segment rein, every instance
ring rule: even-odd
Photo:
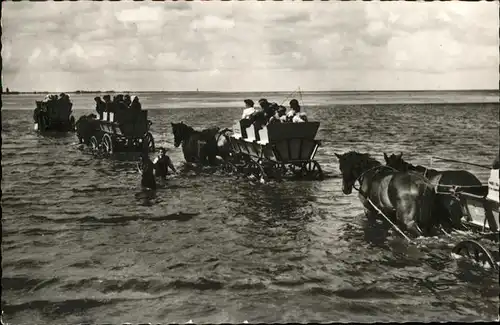
[[[357,181],[360,185],[361,187],[361,184],[364,178],[363,176],[370,171],[378,169],[376,174],[383,168],[388,168],[392,170],[397,171],[397,170],[389,166],[383,165],[378,165],[367,170],[360,174],[355,180],[353,186],[354,189],[364,196],[365,196],[362,192],[361,188],[356,188],[355,184],[356,184]]]
[[[466,189],[467,188],[480,188],[484,185],[467,185],[445,184],[438,184],[443,175],[443,171],[435,170],[431,168],[428,168],[424,166],[419,166],[424,168],[426,170],[422,176],[424,177],[424,182],[435,189],[436,193],[440,193],[437,191],[437,187],[446,188],[450,188],[450,192],[440,192],[446,194],[450,194],[454,195],[457,189],[462,188]],[[431,170],[437,172],[439,176],[437,178],[434,183],[429,180],[426,173]],[[406,172],[416,172],[417,174],[421,174],[416,170],[417,166],[411,164],[405,161]],[[450,161],[455,161],[454,159]],[[432,166],[432,160],[431,163]],[[485,166],[480,166],[483,167]]]

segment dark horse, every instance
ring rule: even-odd
[[[174,136],[174,146],[179,147],[182,143],[182,148],[185,160],[190,163],[201,163],[203,166],[208,164],[213,166],[217,164],[216,160],[216,156],[219,156],[225,160],[229,157],[230,151],[230,145],[226,133],[229,129],[220,130],[220,128],[216,127],[209,128],[202,131],[198,131],[187,125],[182,122],[178,123],[171,123]]]
[[[88,144],[91,136],[93,135],[93,132],[95,128],[95,122],[97,117],[96,115],[92,113],[93,114],[85,115],[81,116],[77,121],[75,125],[76,129],[76,133],[80,143],[83,143]]]
[[[399,171],[410,171],[418,173],[424,176],[432,185],[436,187],[438,194],[434,209],[435,213],[444,216],[443,222],[445,219],[447,228],[453,228],[458,229],[462,228],[461,222],[462,212],[459,200],[454,197],[450,192],[453,186],[462,187],[468,192],[479,194],[474,192],[478,191],[482,191],[484,187],[479,179],[468,171],[462,170],[449,170],[439,171],[434,169],[430,169],[419,165],[415,166],[403,160],[401,152],[399,155],[393,154],[389,156],[384,152],[384,158],[387,165]]]
[[[340,155],[335,153],[339,161],[339,165],[343,179],[342,192],[347,195],[351,193],[357,180],[360,184],[359,193],[360,199],[369,215],[378,211],[370,204],[369,200],[389,219],[402,230],[406,230],[415,236],[431,234],[434,226],[439,224],[432,217],[432,207],[434,203],[435,194],[425,178],[414,173],[399,172],[382,164],[367,154],[363,154],[353,151]]]

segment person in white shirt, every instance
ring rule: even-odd
[[[254,104],[253,100],[249,99],[246,99],[244,100],[245,106],[246,107],[243,111],[242,115],[242,119],[250,119],[250,118],[255,112]]]

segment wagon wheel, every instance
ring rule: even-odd
[[[150,153],[155,151],[155,145],[153,135],[149,132],[147,132],[142,141],[143,149],[148,149]]]
[[[302,165],[301,171],[302,175],[312,179],[322,180],[323,178],[323,173],[321,168],[318,162],[314,160],[306,162]]]
[[[272,176],[273,178],[278,180],[282,180],[283,172],[283,171],[281,167],[282,164],[273,161],[261,159],[260,160],[259,158],[258,163],[262,168],[266,175]]]
[[[99,147],[99,145],[96,137],[94,136],[93,135],[90,139],[90,146],[93,151],[98,151]]]
[[[483,246],[479,243],[473,240],[466,240],[459,243],[452,249],[452,253],[471,259],[480,264],[484,266],[484,265],[488,264],[494,269],[498,269],[498,266],[494,259],[488,250]]]
[[[238,173],[239,170],[238,170],[237,166],[233,165],[230,161],[224,161],[222,165],[222,168],[223,172],[230,174],[234,174]]]
[[[275,175],[281,179],[287,175],[288,169],[286,165],[282,163],[276,163],[274,166],[275,170],[274,171]]]
[[[288,165],[288,169],[286,169],[292,173],[295,177],[303,177],[303,173],[302,168],[303,166],[296,164],[298,163],[293,163]]]
[[[268,181],[268,177],[263,168],[262,165],[257,162],[253,160],[250,160],[247,166],[248,173],[254,176],[258,179],[261,180]]]
[[[109,155],[113,154],[113,142],[111,136],[108,134],[104,134],[104,135],[101,142],[102,144],[104,153]]]
[[[231,165],[235,170],[235,172],[240,173],[244,173],[245,170],[248,164],[248,160],[242,155],[238,153],[232,154],[229,160],[228,163],[232,164]]]

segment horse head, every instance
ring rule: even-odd
[[[342,190],[344,194],[348,195],[352,193],[352,189],[357,177],[353,174],[355,165],[353,167],[349,154],[350,153],[340,154],[335,153],[335,154],[339,161],[339,168],[341,172],[342,176]]]
[[[344,154],[335,154],[339,161],[339,168],[342,174],[343,181],[342,188],[343,193],[347,195],[351,194],[355,183],[362,174],[369,169],[381,164],[367,154],[363,154],[353,151],[351,151]]]
[[[194,129],[187,125],[182,121],[179,123],[171,123],[174,136],[174,145],[175,147],[179,147],[183,140],[187,140],[190,136]]]
[[[384,151],[384,159],[386,163],[386,165],[399,171],[404,171],[406,168],[407,163],[403,160],[402,155],[402,151],[399,155],[397,154],[391,154],[389,157]]]

